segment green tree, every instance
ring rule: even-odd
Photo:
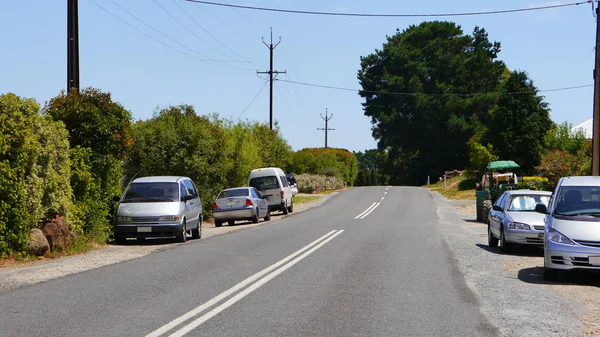
[[[118,103],[113,101],[110,93],[106,93],[94,88],[87,88],[78,92],[73,90],[68,94],[63,91],[56,97],[52,98],[44,108],[44,113],[64,123],[69,133],[70,147],[75,149],[78,145],[81,149],[71,153],[74,157],[74,163],[83,163],[92,170],[85,194],[78,194],[83,189],[75,189],[74,198],[75,205],[80,207],[76,211],[83,219],[84,232],[98,234],[106,238],[110,231],[110,218],[114,205],[112,197],[121,193],[122,165],[127,149],[131,144],[130,129],[132,120],[131,113]],[[80,168],[72,167],[72,171],[78,172],[79,177],[73,177],[76,183],[81,175]],[[94,207],[90,207],[85,201],[94,198]],[[83,149],[90,149],[90,153]]]
[[[371,186],[388,185],[388,177],[384,174],[385,160],[386,162],[385,153],[380,152],[376,149],[371,149],[364,152],[356,152],[354,153],[357,159],[358,165],[358,172],[356,186]]]
[[[577,155],[586,151],[588,142],[583,131],[581,130],[571,132],[572,125],[567,122],[563,122],[562,124],[554,125],[547,133],[544,138],[545,144],[545,148],[548,150],[563,150],[573,155]]]
[[[366,100],[363,104],[365,115],[370,117],[373,125],[373,135],[378,142],[378,148],[388,154],[387,173],[391,174],[393,183],[422,184],[428,175],[437,176],[447,168],[463,168],[469,164],[469,148],[467,144],[478,127],[486,124],[489,118],[488,112],[494,97],[490,95],[469,95],[484,92],[494,92],[506,68],[503,62],[497,60],[501,44],[490,42],[486,31],[476,26],[472,35],[465,35],[460,27],[454,23],[434,21],[410,27],[389,37],[381,50],[362,58],[358,76],[362,89],[359,94]]]
[[[550,118],[547,103],[543,102],[543,97],[537,95],[537,89],[525,72],[514,72],[500,85],[500,92],[495,104],[491,110],[491,116],[489,130],[489,140],[496,150],[500,159],[508,159],[516,161],[526,174],[532,174],[535,166],[539,165],[544,148],[544,138],[554,124]]]

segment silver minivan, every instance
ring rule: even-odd
[[[119,202],[116,214],[116,223],[114,229],[115,243],[122,243],[129,237],[141,239],[149,237],[175,237],[178,242],[185,242],[188,233],[195,239],[201,238],[202,208],[199,194],[192,180],[188,177],[174,176],[152,176],[134,179],[128,185],[122,197],[115,197],[114,200]]]
[[[550,200],[547,208],[543,205],[536,205],[536,211],[547,214],[546,219],[546,227],[544,237],[544,279],[550,281],[557,280],[559,271],[579,269],[586,270],[600,270],[600,176],[573,176],[560,178]]]

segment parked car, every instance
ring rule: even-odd
[[[178,242],[185,242],[188,231],[194,240],[201,237],[202,207],[198,191],[190,178],[177,176],[153,176],[138,178],[129,183],[122,197],[113,197],[114,200],[119,202],[116,214],[117,219],[114,229],[115,242],[122,243],[129,237],[141,239],[149,237],[175,237]]]
[[[265,222],[270,220],[270,213],[266,197],[261,194],[255,187],[242,187],[226,189],[220,192],[216,199],[212,204],[214,222],[216,227],[221,227],[225,221],[230,225],[234,224],[236,220],[250,220],[254,223],[258,223],[260,218],[264,218]]]
[[[298,188],[295,176],[294,175],[291,171],[288,171],[286,174],[286,179],[287,179],[289,184],[292,191],[292,195],[295,196],[298,192]]]
[[[559,271],[579,269],[586,270],[600,270],[600,177],[596,176],[561,177],[556,186],[548,207],[541,205],[536,207],[536,211],[547,215],[547,219],[544,242],[544,280],[553,281],[558,279]]]
[[[488,245],[491,247],[496,247],[500,241],[500,247],[503,252],[509,252],[512,246],[516,244],[521,245],[533,245],[542,246],[545,226],[545,216],[535,211],[537,204],[547,205],[552,193],[547,191],[519,190],[510,190],[504,192],[492,207],[488,216]]]
[[[292,190],[287,180],[284,172],[280,168],[274,167],[269,167],[267,168],[261,168],[253,170],[250,172],[248,180],[248,186],[255,188],[268,197],[269,211],[282,211],[284,215],[293,212],[293,195]]]

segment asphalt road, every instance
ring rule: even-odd
[[[420,188],[386,187],[352,188],[333,197],[322,206],[278,221],[209,238],[168,245],[161,251],[144,257],[5,292],[0,293],[0,336],[164,336],[173,335],[204,336],[477,336],[498,335],[497,331],[481,313],[478,302],[467,286],[440,234],[436,211],[429,192]]]

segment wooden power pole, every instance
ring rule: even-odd
[[[273,39],[272,28],[271,29],[271,40],[269,45],[263,39],[263,43],[269,48],[270,52],[270,70],[265,72],[257,72],[257,74],[269,74],[270,78],[270,106],[269,110],[270,120],[270,129],[273,130],[273,79],[274,81],[273,75],[275,74],[286,73],[286,71],[279,72],[273,70],[273,53],[274,49],[278,46],[281,41],[281,37],[275,46],[273,43]]]
[[[78,0],[67,0],[67,58],[68,56],[67,65],[67,76],[68,80],[67,89],[67,94],[74,88],[78,91],[80,87],[79,60],[79,46],[78,23]]]
[[[600,22],[599,18],[600,14],[600,8],[596,7],[596,19],[597,23],[596,32],[595,57],[594,80],[594,93],[593,116],[592,155],[592,176],[600,176],[600,74],[598,73],[600,70]]]

